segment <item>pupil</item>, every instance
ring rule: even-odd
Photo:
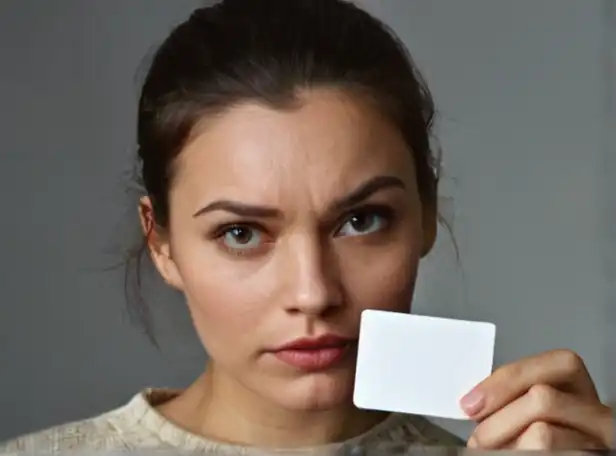
[[[358,231],[366,230],[365,229],[370,226],[370,217],[366,215],[362,214],[360,215],[355,215],[351,220],[351,224],[354,226],[352,227]]]
[[[232,229],[232,234],[235,239],[240,243],[245,244],[243,243],[248,243],[251,239],[251,234],[250,230],[248,230],[242,227],[236,227]]]

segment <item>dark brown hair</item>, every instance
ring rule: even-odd
[[[174,162],[197,123],[240,102],[253,101],[284,109],[296,101],[298,90],[320,87],[334,87],[368,98],[401,132],[414,158],[418,187],[423,204],[435,205],[438,179],[438,160],[431,145],[434,104],[428,89],[403,45],[391,30],[381,22],[350,2],[338,0],[225,0],[213,6],[196,9],[188,20],[176,27],[156,52],[144,82],[138,108],[138,172],[143,191],[152,201],[154,222],[159,229],[167,228],[169,214],[168,193],[174,177]],[[149,311],[139,292],[141,258],[147,255],[146,243],[127,263],[126,290],[133,315],[138,316],[151,337],[152,333]]]

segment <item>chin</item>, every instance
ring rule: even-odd
[[[274,387],[266,393],[271,400],[287,410],[298,411],[323,411],[351,405],[354,385],[354,372],[346,369],[341,369],[329,372],[320,372],[306,373],[291,379],[280,379],[267,385]]]

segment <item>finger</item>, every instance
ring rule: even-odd
[[[559,426],[552,425],[545,422],[535,422],[528,427],[522,434],[512,442],[502,449],[522,450],[526,451],[543,450],[565,451],[566,450],[598,450],[603,448],[600,443],[585,434],[578,431]]]
[[[531,357],[526,358],[500,368],[479,384],[467,395],[461,401],[461,406],[469,416],[477,421],[481,420],[528,391],[532,385],[545,384],[554,386],[571,393],[598,402],[599,400],[595,387],[581,358],[573,352],[565,350],[555,350]]]
[[[577,430],[592,437],[609,446],[611,427],[611,410],[603,404],[591,402],[571,394],[565,393],[546,385],[538,385],[533,387],[524,395],[507,405],[478,424],[471,438],[482,448],[498,448],[520,436],[533,422],[548,422]]]

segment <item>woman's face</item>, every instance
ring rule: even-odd
[[[366,308],[408,312],[420,257],[432,246],[435,220],[428,220],[418,194],[412,157],[399,132],[381,117],[375,109],[337,91],[318,90],[303,93],[299,106],[285,111],[254,104],[240,105],[209,121],[179,155],[174,183],[170,193],[170,223],[166,240],[154,261],[167,282],[184,292],[198,334],[217,370],[258,397],[293,410],[324,410],[347,404],[352,394],[355,364],[355,348],[361,312]],[[337,336],[318,343],[314,350],[278,350],[298,339],[316,339],[324,335]]]

